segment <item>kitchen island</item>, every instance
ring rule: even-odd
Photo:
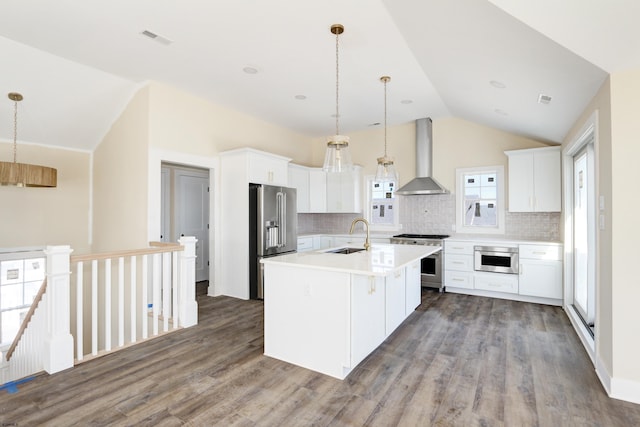
[[[411,314],[421,302],[420,273],[420,260],[441,249],[440,247],[404,245],[374,244],[369,250],[346,254],[332,253],[328,250],[292,254],[264,259],[264,354],[300,366],[338,378],[343,379]]]

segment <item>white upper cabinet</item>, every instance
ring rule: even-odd
[[[561,212],[561,148],[557,146],[532,149],[505,151],[509,159],[508,180],[509,212]]]
[[[288,158],[252,149],[243,149],[248,163],[249,182],[262,184],[288,186],[288,166],[290,159]]]
[[[327,211],[341,213],[358,213],[362,211],[361,204],[361,167],[355,165],[353,170],[349,171],[333,173],[327,173]]]
[[[294,164],[289,164],[288,175],[288,186],[297,189],[297,213],[306,213],[310,212],[310,197],[309,174],[309,168]]]
[[[327,190],[326,177],[327,173],[320,168],[309,168],[309,212],[314,213],[323,213],[327,212]]]
[[[355,166],[353,171],[334,173],[328,173],[319,168],[310,168],[303,166],[291,164],[289,168],[290,185],[298,189],[298,213],[358,213],[362,212],[361,193],[361,166]],[[308,206],[300,203],[301,193],[308,201]],[[307,184],[303,189],[305,180]],[[303,174],[306,169],[306,175]]]

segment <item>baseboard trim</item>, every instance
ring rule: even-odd
[[[595,367],[596,374],[607,394],[607,395],[611,397],[611,377],[602,360],[596,356]]]
[[[608,395],[613,398],[618,399],[637,404],[640,404],[640,382],[625,379],[611,378],[611,391]]]

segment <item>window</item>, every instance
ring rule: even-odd
[[[393,231],[399,229],[398,199],[395,195],[396,182],[376,182],[373,176],[367,176],[365,182],[367,190],[366,195],[367,199],[365,215],[370,224],[372,229]]]
[[[2,256],[0,260],[0,346],[11,344],[25,316],[45,277],[45,258],[12,259],[12,256],[6,257]]]
[[[487,233],[504,234],[504,166],[499,166],[463,169],[456,169],[456,231],[460,233]]]

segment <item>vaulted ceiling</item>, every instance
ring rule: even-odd
[[[160,81],[232,109],[241,111],[312,137],[335,133],[335,36],[328,31],[331,24],[342,23],[346,30],[340,37],[340,120],[342,134],[363,129],[383,121],[384,103],[381,75],[392,76],[388,88],[388,119],[390,126],[428,116],[434,118],[454,116],[549,142],[560,142],[610,72],[640,67],[640,27],[634,22],[640,15],[640,6],[633,0],[586,2],[579,0],[516,2],[509,0],[275,0],[268,2],[252,0],[70,0],[53,2],[45,0],[9,0],[0,5],[0,139],[10,141],[13,137],[13,103],[4,95],[15,90],[25,95],[19,110],[19,141],[93,150],[137,90],[149,80]],[[537,102],[540,94],[552,98],[548,105]],[[145,30],[160,36],[154,40],[142,34]]]

